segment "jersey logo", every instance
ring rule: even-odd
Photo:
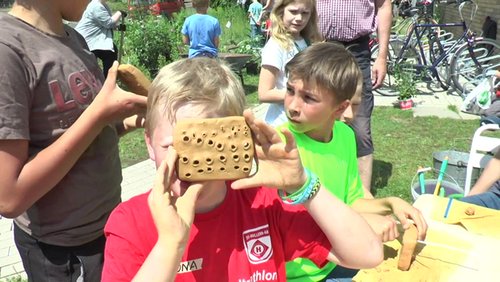
[[[264,225],[259,227],[247,230],[242,233],[245,250],[250,263],[255,264],[259,264],[265,262],[269,260],[273,253],[273,252],[269,230],[269,225]]]
[[[202,269],[203,258],[199,258],[199,259],[192,260],[183,262],[181,262],[178,268],[177,273],[184,273],[191,272]]]

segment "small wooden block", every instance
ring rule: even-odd
[[[465,214],[469,216],[471,216],[475,215],[475,211],[474,207],[470,206],[465,209]]]
[[[231,180],[247,177],[249,176],[252,168],[252,163],[254,156],[254,145],[250,128],[246,123],[244,117],[233,117],[202,119],[187,119],[179,121],[175,127],[173,145],[179,156],[177,163],[177,172],[178,178],[184,181]]]
[[[398,269],[405,271],[409,270],[413,258],[413,254],[417,244],[418,231],[415,225],[412,224],[404,233],[402,242],[402,246],[400,251],[398,263]]]
[[[118,68],[117,78],[124,83],[128,90],[129,91],[139,95],[146,96],[147,98],[149,89],[151,82],[139,69],[132,65],[128,64],[120,64]]]

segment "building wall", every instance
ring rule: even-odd
[[[0,8],[10,8],[12,5],[14,1],[15,0],[0,0]]]
[[[478,5],[478,9],[476,14],[472,21],[471,29],[478,34],[481,34],[482,30],[482,26],[486,16],[490,16],[493,20],[497,22],[497,37],[496,41],[500,44],[500,0],[474,0]],[[447,5],[445,4],[439,4],[445,9],[441,9],[443,16],[443,22],[460,22],[460,17],[458,11],[458,7],[454,4]],[[470,22],[470,10],[471,5],[467,4],[463,10],[463,14],[466,21],[468,25]],[[457,28],[449,28],[448,31],[452,32],[456,35],[463,33],[460,27]]]

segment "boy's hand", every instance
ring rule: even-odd
[[[201,184],[194,184],[189,187],[182,197],[176,198],[172,197],[170,189],[171,181],[177,155],[172,147],[169,147],[165,158],[158,169],[154,186],[148,198],[148,204],[158,232],[158,241],[159,243],[172,248],[181,246],[182,247],[187,243],[191,226],[194,218],[195,203],[201,189]]]
[[[260,120],[256,120],[251,111],[247,109],[244,114],[247,123],[250,127],[254,136],[255,144],[255,153],[257,157],[258,170],[256,174],[247,178],[237,180],[232,184],[232,188],[238,189],[265,186],[279,188],[289,192],[293,192],[300,188],[306,181],[306,177],[293,136],[286,128],[282,132],[287,140],[285,145],[275,130]]]
[[[97,113],[99,120],[105,125],[125,118],[137,114],[144,114],[146,109],[146,104],[147,98],[142,96],[131,93],[123,90],[117,86],[116,82],[118,63],[115,61],[112,67],[109,69],[108,76],[101,90],[89,107],[93,111]]]
[[[409,219],[411,219],[416,226],[418,231],[418,239],[423,240],[425,239],[428,226],[423,215],[419,210],[400,198],[395,197],[391,197],[389,202],[393,213],[397,218],[405,230],[409,228],[412,223]]]
[[[128,132],[134,130],[138,128],[143,128],[145,123],[145,116],[142,114],[138,114],[131,116],[124,119],[123,122],[125,131]]]
[[[390,216],[385,216],[377,214],[367,213],[362,213],[362,216],[367,222],[382,242],[388,242],[393,240],[397,238],[399,234],[397,226],[397,222]]]

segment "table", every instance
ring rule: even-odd
[[[430,195],[421,195],[413,205],[420,209],[427,221],[429,227],[426,239],[427,245],[418,243],[415,252],[415,259],[408,271],[397,270],[398,252],[401,246],[401,238],[384,244],[384,260],[382,264],[372,269],[362,270],[354,277],[353,281],[499,281],[500,273],[500,212],[453,200],[446,219],[444,213],[448,205],[449,199]],[[474,207],[476,212],[474,216],[461,215],[469,207]],[[465,224],[470,227],[468,231],[461,223],[450,224],[450,222],[471,222],[475,224]],[[492,227],[492,222],[497,222]]]

